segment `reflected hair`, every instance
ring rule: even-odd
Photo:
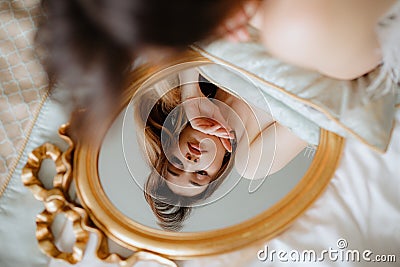
[[[179,231],[183,227],[182,223],[188,217],[192,210],[191,206],[196,203],[209,197],[222,183],[228,175],[233,166],[234,145],[232,153],[227,152],[224,157],[221,167],[216,175],[216,178],[208,184],[205,190],[199,194],[189,197],[176,194],[169,188],[166,179],[168,160],[165,153],[173,143],[177,142],[180,131],[189,124],[182,108],[177,107],[181,102],[181,88],[177,87],[165,93],[166,89],[158,87],[150,92],[141,96],[137,102],[135,113],[136,120],[139,125],[145,129],[140,143],[143,144],[143,151],[148,162],[152,170],[145,184],[144,196],[158,220],[158,225],[164,229],[174,231]],[[158,99],[153,106],[155,96]],[[171,117],[171,112],[175,113]]]

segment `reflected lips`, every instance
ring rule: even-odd
[[[193,154],[199,156],[200,156],[202,151],[200,149],[199,144],[195,144],[195,143],[188,142],[187,144],[188,144],[189,151]]]

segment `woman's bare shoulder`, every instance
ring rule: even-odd
[[[292,1],[288,0],[272,1],[266,0],[259,9],[256,27],[260,29],[262,39],[269,52],[287,62],[319,71],[324,74],[335,78],[346,79],[356,78],[368,72],[377,66],[381,59],[377,37],[375,31],[376,24],[381,16],[388,10],[395,0],[385,0],[381,1],[369,0],[301,0]]]

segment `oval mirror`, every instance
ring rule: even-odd
[[[102,137],[101,142],[77,143],[74,158],[74,176],[80,200],[97,226],[116,242],[130,249],[151,251],[171,259],[183,259],[221,253],[240,248],[258,240],[265,240],[279,234],[310,205],[323,191],[330,179],[339,160],[343,142],[341,137],[321,129],[316,143],[299,137],[290,128],[274,118],[274,111],[260,89],[244,76],[226,66],[218,65],[194,52],[189,52],[186,56],[162,66],[141,66],[132,73],[134,80],[124,92],[123,102],[116,113],[105,119],[104,129],[97,129]]]

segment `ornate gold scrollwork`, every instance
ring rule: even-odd
[[[71,201],[68,193],[72,178],[72,167],[71,163],[74,147],[74,143],[68,135],[68,129],[69,125],[65,124],[60,127],[59,134],[64,141],[70,146],[63,153],[58,147],[50,143],[46,143],[33,150],[29,155],[27,162],[22,171],[22,179],[25,186],[28,187],[36,199],[43,202],[45,209],[36,217],[36,236],[40,248],[44,253],[50,257],[66,261],[72,264],[79,262],[83,257],[89,238],[91,232],[97,235],[97,244],[95,253],[98,259],[107,262],[113,262],[125,267],[134,266],[137,262],[144,261],[154,261],[160,264],[170,267],[178,266],[171,260],[147,251],[140,251],[133,253],[129,258],[124,258],[115,253],[109,253],[108,243],[106,237],[103,232],[92,226],[89,221],[87,212]],[[71,252],[64,252],[59,250],[55,243],[54,237],[51,228],[53,221],[58,214],[63,214],[68,220],[72,221],[73,231],[75,235],[75,242]],[[51,159],[55,164],[57,172],[53,179],[53,188],[47,190],[38,177],[39,170],[44,159]]]
[[[37,216],[36,221],[37,226],[36,235],[40,248],[48,255],[54,258],[61,259],[73,264],[79,262],[83,257],[84,253],[89,237],[89,232],[83,229],[82,220],[82,215],[85,211],[66,202],[63,207],[56,207],[53,211],[49,211],[47,208]],[[74,242],[72,253],[69,253],[60,251],[54,243],[54,238],[50,228],[56,215],[60,213],[64,214],[66,218],[72,221],[73,229],[76,239],[75,244]]]
[[[49,143],[46,143],[31,152],[28,157],[28,161],[22,170],[22,178],[24,185],[28,187],[33,194],[36,199],[43,202],[51,192],[45,188],[41,181],[37,177],[39,171],[43,160],[46,159],[51,159],[55,164],[57,173],[53,181],[62,180],[65,172],[65,167],[61,159],[61,152],[59,148],[54,145]]]

